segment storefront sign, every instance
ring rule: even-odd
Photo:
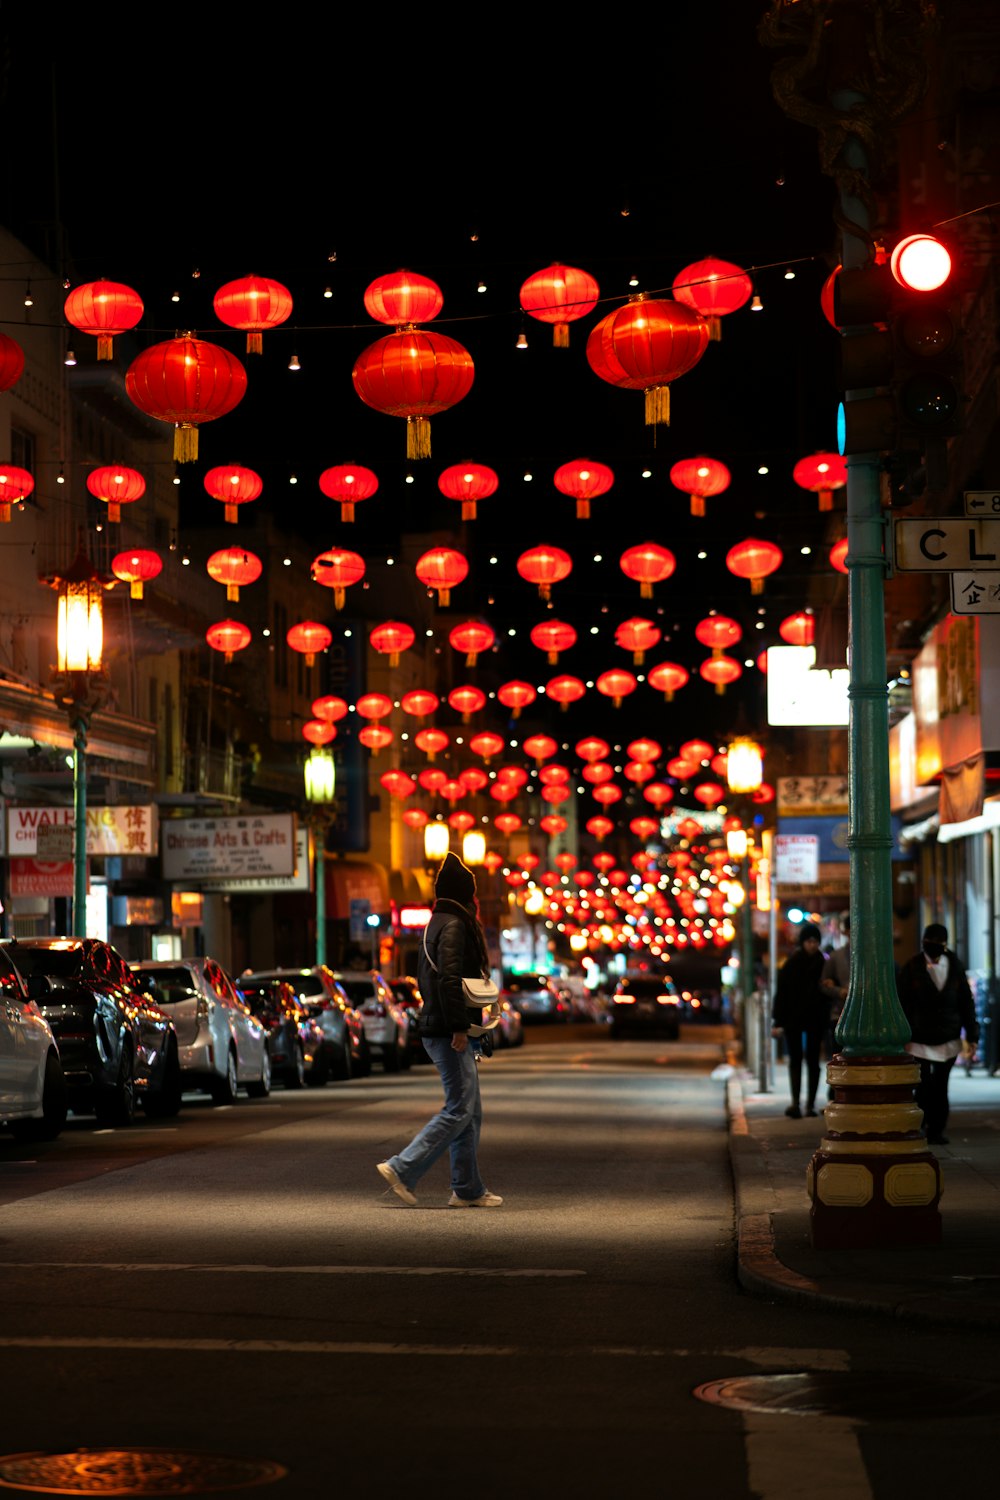
[[[12,857],[9,864],[11,897],[64,897],[74,895],[74,866],[72,861],[45,861],[23,857]]]
[[[205,880],[201,888],[206,892],[221,892],[250,894],[283,891],[308,891],[310,887],[309,833],[308,827],[300,826],[296,833],[296,860],[294,873],[286,876],[263,876],[255,877]]]
[[[821,774],[778,778],[776,785],[778,815],[807,816],[848,815],[848,783],[846,775]]]
[[[295,870],[296,848],[296,821],[293,814],[223,817],[211,819],[167,819],[161,827],[162,866],[164,878],[170,880],[223,880],[231,878],[255,878],[293,875]]]
[[[814,835],[779,835],[774,839],[775,859],[775,877],[778,884],[800,887],[814,885],[818,878],[819,848],[819,837]]]
[[[154,856],[157,852],[158,817],[156,805],[127,806],[96,806],[87,808],[87,828],[86,849],[87,855],[110,856],[121,855]],[[71,806],[51,807],[8,806],[6,823],[9,854],[13,856],[38,856],[38,831],[41,826],[74,829],[74,810]]]

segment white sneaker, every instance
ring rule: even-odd
[[[503,1203],[502,1197],[488,1191],[481,1196],[471,1200],[461,1198],[453,1192],[449,1200],[448,1207],[497,1207]]]
[[[386,1160],[377,1164],[377,1170],[393,1191],[403,1202],[411,1206],[417,1205],[418,1201],[414,1193],[406,1187],[395,1171]]]

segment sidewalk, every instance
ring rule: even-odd
[[[738,1233],[738,1278],[745,1290],[773,1300],[817,1303],[849,1311],[1000,1328],[1000,1076],[988,1077],[980,1067],[969,1077],[959,1066],[953,1070],[949,1091],[951,1112],[947,1128],[950,1144],[933,1148],[942,1171],[942,1242],[936,1246],[822,1252],[811,1247],[806,1167],[823,1134],[823,1116],[791,1120],[783,1113],[789,1101],[786,1067],[778,1063],[773,1092],[759,1093],[757,1078],[739,1069],[727,1081],[729,1144],[734,1177]],[[827,1095],[824,1076],[820,1100]]]

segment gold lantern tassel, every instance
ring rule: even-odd
[[[723,648],[716,646],[711,649],[711,654],[714,659],[719,659],[723,654]]]
[[[343,501],[341,507],[341,517],[343,522],[353,522],[355,518],[355,507],[352,501]]]
[[[470,667],[474,667],[476,665],[477,655],[475,652],[469,652],[466,657],[465,664]]]
[[[116,501],[108,501],[108,518],[109,522],[119,522],[121,517],[120,506]]]
[[[717,682],[715,687],[715,691],[717,695],[723,695],[725,691],[725,684],[721,682]]]
[[[239,601],[239,590],[238,585],[231,583],[227,584],[227,601]]]
[[[547,660],[549,664],[557,664],[558,660],[558,652],[553,650],[547,653]]]
[[[343,608],[345,600],[345,589],[334,587],[334,604],[335,610],[339,611]]]
[[[389,667],[398,667],[400,660],[400,656],[398,652],[389,652]]]
[[[701,517],[705,516],[705,500],[703,496],[699,495],[692,495],[691,500],[690,512],[692,516]]]
[[[670,394],[668,385],[649,387],[645,392],[645,425],[670,425]]]
[[[551,585],[547,583],[540,584],[538,589],[540,597],[544,600],[549,600],[551,596]]]
[[[664,701],[668,703],[674,701],[674,694],[673,690],[667,690],[664,694]]]
[[[653,588],[651,582],[645,581],[640,584],[640,598],[653,598]]]
[[[143,598],[143,584],[141,579],[131,581],[130,588],[130,597],[134,599],[139,599]]]
[[[261,331],[248,331],[246,345],[246,352],[249,354],[262,354],[262,335]]]
[[[644,662],[645,654],[644,650],[636,650],[633,654],[633,664],[640,667]]]
[[[113,336],[105,334],[99,334],[97,337],[97,361],[109,361],[113,359]]]
[[[413,460],[431,457],[431,442],[430,423],[427,418],[407,416],[407,458]]]
[[[711,316],[707,319],[709,331],[709,341],[721,341],[721,319],[717,316]]]
[[[226,522],[237,524],[237,505],[227,503],[224,507],[224,518]]]
[[[11,502],[4,500],[0,500],[0,523],[9,523],[11,520]]]
[[[567,712],[569,707],[569,702],[564,700],[560,706],[562,712]]]
[[[831,490],[825,489],[819,491],[819,502],[818,509],[822,512],[827,512],[833,509],[833,496]]]
[[[175,462],[192,462],[198,459],[198,428],[189,424],[179,423],[175,427],[173,457]]]
[[[570,341],[570,332],[568,324],[560,322],[553,325],[553,346],[557,348],[565,348],[569,347]]]
[[[761,594],[764,590],[764,578],[753,578],[751,581],[751,590],[752,594]]]
[[[438,597],[439,607],[444,608],[450,606],[450,589],[443,588],[438,591]]]
[[[476,518],[476,501],[474,500],[463,500],[462,505],[461,514],[462,520],[472,520]]]
[[[576,507],[576,517],[579,519],[586,519],[590,518],[590,503],[588,499],[578,499]]]
[[[305,665],[308,669],[313,666],[315,662],[315,653],[305,653]]]

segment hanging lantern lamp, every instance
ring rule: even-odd
[[[460,714],[463,723],[469,723],[473,713],[477,713],[485,706],[486,698],[485,693],[480,689],[472,685],[464,684],[452,689],[448,696],[448,704],[456,712]]]
[[[608,466],[585,459],[579,459],[564,464],[555,471],[554,482],[557,491],[576,500],[576,519],[588,519],[591,513],[590,506],[591,500],[607,493],[614,484],[614,474]]]
[[[696,639],[703,645],[711,649],[713,657],[722,656],[724,648],[731,647],[739,642],[742,636],[742,627],[734,620],[721,614],[713,614],[704,618],[697,623],[695,630]]]
[[[561,548],[543,544],[529,549],[521,554],[517,561],[517,571],[521,577],[537,586],[540,597],[547,600],[551,597],[551,590],[554,584],[562,581],[569,576],[572,570],[572,560],[569,554]]]
[[[848,540],[845,536],[831,548],[828,559],[835,570],[846,575],[848,574],[847,560]]]
[[[738,266],[712,256],[691,264],[680,271],[674,279],[672,287],[675,298],[699,312],[708,322],[709,338],[714,341],[721,339],[721,318],[738,310],[749,301],[753,293],[753,285],[749,275]]]
[[[213,467],[206,474],[203,481],[204,487],[209,496],[224,504],[224,520],[228,523],[237,523],[237,506],[257,500],[262,493],[263,481],[255,471],[239,465]]]
[[[388,695],[378,692],[370,692],[360,696],[355,703],[355,711],[366,720],[377,721],[386,717],[391,713],[393,706],[392,700]]]
[[[599,841],[614,831],[614,822],[601,814],[588,819],[585,825],[586,830]]]
[[[477,502],[493,495],[498,489],[499,479],[495,471],[487,465],[478,463],[466,463],[449,466],[440,474],[438,481],[439,490],[446,498],[461,502],[461,520],[475,520],[477,513]]]
[[[304,656],[306,667],[314,666],[316,654],[327,649],[332,641],[332,633],[329,628],[320,622],[309,620],[292,625],[286,633],[286,641],[289,648]]]
[[[318,746],[327,745],[333,742],[337,736],[336,727],[327,721],[315,719],[304,722],[302,728],[302,735],[310,743]]]
[[[491,731],[484,731],[470,738],[469,747],[472,752],[482,757],[484,763],[489,764],[490,760],[504,749],[506,742],[501,736]]]
[[[314,558],[310,570],[313,580],[325,587],[333,589],[335,610],[343,609],[347,588],[361,580],[365,573],[365,560],[357,553],[346,549],[332,548]]]
[[[443,730],[431,727],[417,732],[414,738],[415,746],[427,755],[428,761],[433,762],[438,754],[446,750],[450,742],[450,736]]]
[[[550,736],[543,734],[536,734],[525,739],[523,746],[524,751],[538,766],[555,754],[558,748],[556,740]]]
[[[655,690],[663,693],[665,701],[673,702],[674,694],[686,685],[689,680],[689,671],[679,664],[667,661],[659,664],[646,674],[646,681]]]
[[[616,645],[632,652],[633,664],[638,666],[644,663],[646,651],[658,644],[662,637],[662,631],[654,622],[644,618],[632,617],[621,623],[617,628],[615,634]]]
[[[563,674],[549,680],[545,685],[546,696],[559,703],[561,711],[567,711],[571,702],[579,701],[586,694],[586,686],[582,680],[569,674]]]
[[[815,640],[815,615],[803,609],[787,617],[779,624],[779,635],[787,644],[799,647],[813,645]]]
[[[378,491],[379,481],[373,471],[361,465],[353,464],[340,464],[326,469],[320,474],[318,483],[321,491],[325,496],[339,503],[341,508],[341,520],[347,524],[355,520],[355,505],[370,498]]]
[[[839,453],[817,452],[798,461],[794,466],[792,475],[794,482],[802,488],[818,495],[818,510],[825,512],[833,509],[833,491],[845,488],[847,481],[847,462]]]
[[[6,465],[0,467],[0,523],[9,523],[11,519],[11,506],[24,501],[34,490],[34,479],[28,471],[18,466]]]
[[[442,309],[444,299],[440,286],[430,278],[406,269],[400,269],[392,273],[378,277],[369,284],[364,293],[364,306],[371,317],[381,323],[398,327],[432,321]]]
[[[518,680],[512,680],[501,685],[497,692],[497,699],[511,709],[513,718],[518,718],[523,708],[529,706],[536,698],[536,691],[529,683]]]
[[[125,383],[127,396],[144,414],[174,425],[173,459],[178,463],[198,460],[198,426],[223,416],[234,409],[246,394],[247,374],[238,359],[220,346],[183,334],[172,340],[154,345],[138,355],[126,372]]]
[[[700,665],[699,672],[703,679],[713,684],[717,695],[724,694],[726,687],[736,681],[742,674],[742,666],[733,658],[720,654],[709,658]]]
[[[391,620],[374,627],[368,636],[373,650],[388,657],[388,665],[393,668],[399,665],[401,653],[407,650],[414,644],[415,632],[407,623]]]
[[[690,497],[690,512],[692,516],[700,517],[705,515],[705,500],[727,490],[731,481],[730,470],[720,461],[702,456],[692,458],[681,460],[671,466],[670,477],[673,486]]]
[[[570,340],[570,324],[586,316],[596,307],[599,297],[598,282],[586,271],[557,262],[529,276],[522,284],[520,291],[520,309],[535,319],[553,325],[553,347],[568,348]]]
[[[64,304],[64,313],[67,320],[75,329],[97,337],[97,360],[108,361],[113,360],[113,338],[134,328],[142,318],[144,307],[140,295],[130,287],[120,283],[104,280],[98,280],[75,288],[69,292]]]
[[[149,549],[135,549],[119,553],[113,557],[111,565],[112,571],[117,578],[130,584],[130,598],[143,599],[143,585],[159,575],[163,568],[162,560],[156,551]]]
[[[781,565],[783,558],[781,550],[772,542],[750,537],[730,548],[726,556],[726,566],[735,576],[751,580],[751,593],[758,594],[763,592],[764,580]]]
[[[134,469],[119,465],[101,467],[87,474],[86,482],[88,491],[96,498],[107,504],[107,517],[110,522],[119,522],[121,518],[121,505],[136,502],[146,493],[146,483],[144,477]]]
[[[206,640],[211,648],[223,654],[225,664],[230,663],[235,653],[244,649],[250,644],[251,632],[247,626],[234,620],[226,619],[210,626],[206,632]]]
[[[335,695],[323,695],[313,700],[311,707],[312,715],[332,723],[339,722],[349,711],[349,706],[345,700]]]
[[[247,354],[262,354],[262,333],[285,323],[292,312],[293,300],[288,288],[273,279],[249,275],[222,285],[214,295],[213,306],[216,316],[227,326],[247,333],[246,350]]]
[[[405,419],[407,426],[406,458],[416,460],[431,457],[431,418],[455,405],[469,393],[474,380],[474,365],[470,353],[457,341],[437,332],[409,328],[385,335],[359,354],[352,371],[352,380],[357,394],[366,405],[383,413]]]
[[[416,576],[428,589],[437,592],[439,607],[446,608],[450,606],[450,591],[466,579],[469,571],[468,562],[462,553],[452,548],[441,546],[430,549],[419,558],[415,565]]]
[[[560,653],[571,648],[577,642],[577,631],[572,625],[558,620],[545,620],[535,625],[529,634],[533,645],[546,652],[549,664],[556,664]]]
[[[623,573],[640,584],[640,597],[653,598],[653,585],[665,581],[675,572],[676,560],[670,550],[654,541],[628,548],[620,557],[620,566]]]
[[[436,711],[439,706],[440,701],[437,695],[430,690],[422,689],[415,689],[403,694],[400,704],[402,711],[414,717],[423,718]]]
[[[647,425],[670,425],[670,384],[700,361],[708,342],[708,325],[698,313],[682,303],[649,298],[639,294],[601,319],[592,329],[587,342],[587,358],[591,368],[600,378],[621,389],[640,390],[645,393],[645,419]]]
[[[495,632],[487,623],[476,621],[468,621],[453,627],[449,634],[449,642],[456,651],[465,652],[465,664],[470,667],[475,666],[479,655],[491,649],[495,642]]]
[[[600,674],[596,681],[596,687],[599,692],[611,698],[615,708],[620,707],[623,698],[634,692],[637,686],[637,680],[633,674],[623,669],[615,668]]]
[[[0,331],[0,393],[13,389],[23,374],[25,360],[24,351],[15,339]]]
[[[238,546],[232,546],[212,553],[206,563],[206,570],[213,580],[226,586],[228,601],[234,602],[239,600],[239,588],[255,581],[261,576],[263,566],[261,560],[256,554]]]

